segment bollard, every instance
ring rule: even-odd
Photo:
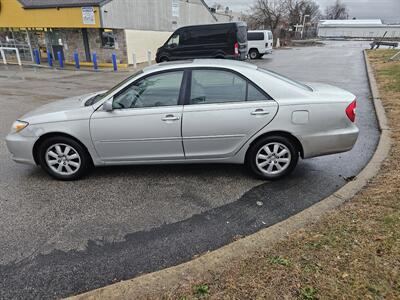
[[[151,52],[149,49],[147,52],[148,65],[151,66]]]
[[[97,56],[96,52],[93,52],[93,60],[92,58],[93,62],[93,66],[94,70],[97,70],[98,68],[97,60]]]
[[[48,65],[51,67],[53,67],[53,64],[52,55],[50,51],[47,51],[47,57]]]
[[[133,56],[133,63],[134,69],[137,69],[137,60],[136,55],[134,52],[132,58]]]
[[[36,64],[40,65],[41,61],[40,60],[40,54],[38,49],[35,49],[34,52],[35,60]]]
[[[0,52],[3,60],[3,64],[6,65],[7,65],[7,63],[4,50],[2,49],[0,49]]]
[[[281,39],[277,38],[276,43],[276,48],[280,48],[280,40]]]
[[[79,56],[77,52],[75,50],[74,54],[74,58],[75,64],[76,69],[80,69],[80,67]]]
[[[64,64],[61,51],[59,51],[58,50],[57,55],[59,62],[59,64],[60,68],[64,68]]]
[[[112,60],[114,72],[116,72],[118,69],[117,62],[117,58],[115,53],[113,53],[112,56]]]

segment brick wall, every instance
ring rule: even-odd
[[[101,41],[100,30],[98,29],[88,29],[88,33],[89,45],[91,53],[96,52],[97,56],[98,63],[112,63],[112,53],[116,53],[118,62],[123,63],[128,63],[127,57],[125,32],[121,29],[114,29],[113,32],[116,38],[117,48],[115,49],[106,48],[102,47]],[[67,48],[64,45],[64,53],[66,61],[75,61],[73,56],[75,51],[78,52],[80,61],[84,62],[86,59],[85,51],[83,42],[83,38],[81,29],[64,29],[64,33],[65,41]]]

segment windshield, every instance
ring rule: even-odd
[[[280,74],[273,71],[267,70],[259,67],[258,70],[269,75],[284,81],[288,83],[304,90],[311,91],[313,91],[313,89],[306,85],[300,82],[294,80],[285,76]]]
[[[128,82],[130,81],[137,76],[143,73],[143,71],[141,70],[128,77],[124,80],[109,90],[105,93],[101,94],[99,94],[93,97],[86,101],[85,106],[93,105],[102,99],[110,95],[120,88],[120,87],[124,85]]]

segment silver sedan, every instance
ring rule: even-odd
[[[195,60],[161,64],[149,67],[133,75],[110,90],[59,101],[43,106],[23,116],[13,124],[12,131],[6,138],[8,148],[16,162],[39,165],[54,178],[62,180],[72,180],[80,178],[93,166],[140,164],[203,163],[223,163],[246,164],[255,175],[265,180],[274,180],[289,174],[296,167],[299,157],[308,158],[347,151],[355,145],[359,131],[355,124],[356,99],[354,95],[342,89],[324,84],[310,83],[304,84],[244,62],[221,60]]]

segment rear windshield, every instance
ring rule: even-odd
[[[278,79],[282,80],[292,85],[307,91],[313,91],[313,89],[306,85],[300,82],[294,80],[278,73],[268,70],[260,68],[258,68],[258,70],[264,73],[274,77]]]
[[[273,35],[272,32],[268,32],[268,39],[271,40],[273,39]]]
[[[247,37],[248,41],[251,41],[264,40],[264,33],[260,32],[248,32]]]
[[[245,26],[240,26],[239,28],[238,26],[237,34],[237,38],[239,43],[246,43],[247,41],[247,27]]]

